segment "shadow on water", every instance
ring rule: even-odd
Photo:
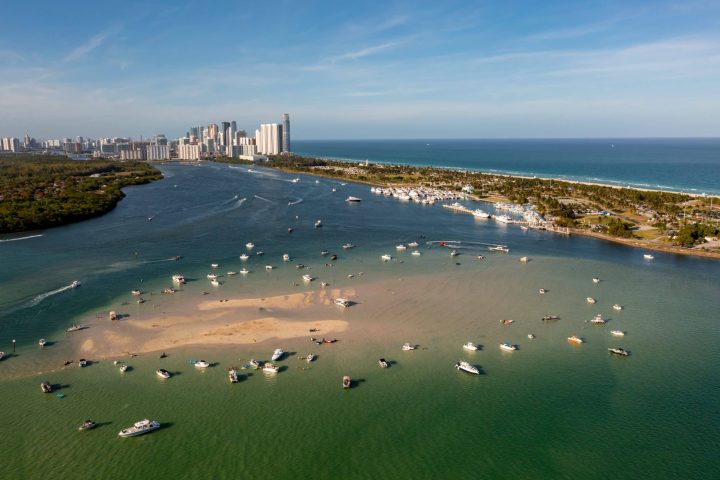
[[[367,381],[365,378],[361,378],[357,379],[351,379],[350,384],[350,388],[357,388],[359,387]]]

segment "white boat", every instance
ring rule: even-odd
[[[504,342],[499,345],[500,349],[507,351],[513,351],[517,350],[517,346],[514,345],[509,343],[510,342]]]
[[[594,284],[596,284],[600,283],[600,279],[596,277],[595,276],[592,280]]]
[[[290,258],[289,254],[285,253],[282,258],[283,258],[283,261],[287,261],[286,262],[290,260]]]
[[[249,273],[249,270],[245,269],[247,268],[242,268],[239,273],[244,275]]]
[[[620,330],[612,330],[610,333],[614,336],[624,336],[625,334],[625,332]]]
[[[525,263],[529,262],[529,257],[525,256],[524,256],[519,259],[520,262]]]
[[[88,361],[86,359],[82,358],[81,358],[78,363],[79,367],[86,367],[88,365]]]
[[[265,267],[266,271],[267,269],[268,271],[273,269],[274,267],[271,265],[266,265]]]
[[[279,359],[283,356],[285,352],[282,349],[278,348],[279,349],[275,349],[271,358],[272,361],[275,361]]]
[[[181,274],[175,274],[177,275],[173,275],[172,278],[173,283],[183,284],[186,282],[185,277]]]
[[[468,342],[463,345],[464,350],[465,349],[471,351],[476,351],[478,350],[478,346],[477,346],[472,342]]]
[[[501,245],[495,245],[497,246],[488,247],[488,250],[496,252],[507,253],[509,253],[509,248],[505,247]]]
[[[396,246],[396,250],[401,251],[403,251],[407,249],[407,247],[405,245],[401,244]]]
[[[141,291],[139,290],[132,290],[131,293],[131,295],[135,296],[139,296],[141,295]]]
[[[75,288],[79,287],[82,284],[78,281],[73,281],[70,285],[70,287],[74,289]]]
[[[329,285],[328,282],[326,282],[322,281],[320,284],[321,287],[327,287]]]
[[[605,324],[606,322],[605,318],[604,320],[601,314],[598,314],[590,320],[590,323],[595,324]]]
[[[2,360],[4,358],[5,354],[5,352],[0,351],[0,360]]]
[[[266,362],[263,366],[262,371],[266,373],[277,373],[279,370],[279,366],[272,364],[274,363]]]
[[[460,361],[455,364],[455,368],[459,371],[461,370],[472,374],[479,375],[479,372],[480,373],[478,368],[464,361]]]
[[[124,364],[121,364],[119,368],[120,372],[125,373],[128,369],[129,368],[128,365]]]
[[[228,377],[230,382],[233,383],[238,383],[239,379],[238,377],[238,373],[235,367],[230,367],[228,371]]]
[[[219,286],[220,284],[220,283],[217,279],[213,279],[210,281],[211,285],[215,286]]]
[[[314,223],[315,228],[319,228],[322,227],[322,222],[319,218],[317,221],[316,219],[315,225]]]
[[[411,345],[410,343],[406,343],[402,346],[402,350],[405,351],[417,350],[417,346],[415,345]]]
[[[315,359],[315,355],[311,353],[305,357],[305,359],[307,362],[311,362]]]
[[[206,275],[208,279],[213,280],[218,278],[218,275],[213,273]]]
[[[72,326],[67,328],[66,331],[67,333],[72,332],[84,329],[86,327],[82,325],[78,325],[74,324]]]
[[[348,299],[344,298],[338,298],[334,299],[334,304],[338,306],[344,307],[346,308],[350,306],[350,303]]]
[[[407,244],[408,247],[413,248],[417,248],[419,246],[418,242],[411,242]]]
[[[451,250],[450,255],[451,257],[455,257],[455,256],[459,255],[457,251],[455,250]]]
[[[654,258],[654,256],[650,254],[644,254],[643,257],[644,259],[649,260],[653,260]]]
[[[250,359],[249,364],[251,366],[256,369],[259,368],[260,368],[260,362],[254,359]]]
[[[311,276],[312,275],[306,274],[302,276],[303,281],[307,282],[311,282],[315,279]]]
[[[343,249],[350,249],[355,248],[355,245],[353,244],[347,243],[342,246]]]
[[[624,356],[629,356],[630,352],[627,351],[622,348],[618,347],[614,347],[616,348],[608,348],[608,352],[611,354],[619,355]]]
[[[212,263],[211,266],[211,268],[218,268],[219,266],[219,264],[217,263]]]
[[[193,365],[197,368],[206,368],[210,367],[210,363],[204,360],[196,360],[198,361],[193,361]]]
[[[297,183],[301,180],[299,178],[295,178],[290,181],[293,183]]]
[[[121,430],[118,434],[122,438],[136,436],[151,432],[161,427],[160,423],[154,420],[144,419],[144,420],[137,422],[131,427]]]
[[[346,375],[346,376],[343,377],[342,383],[343,389],[349,389],[351,386],[352,381],[350,377]]]
[[[511,222],[512,221],[510,217],[506,215],[498,215],[493,218],[498,222],[507,224]]]
[[[247,242],[249,243],[245,243],[247,244],[245,245],[247,249],[251,249],[255,247],[254,243],[251,242]]]
[[[584,343],[584,341],[580,338],[574,335],[572,336],[567,338],[568,341],[575,343]]]
[[[415,250],[410,254],[414,256],[419,256],[423,254],[420,251],[416,250]]]
[[[243,253],[243,254],[240,255],[239,258],[241,261],[246,261],[250,258],[249,257],[248,255]]]
[[[613,307],[614,310],[618,311],[623,310],[623,307],[619,304],[614,304]]]
[[[392,258],[392,256],[388,254],[385,254],[381,255],[381,260],[385,262],[389,262]]]
[[[91,420],[85,420],[82,425],[77,429],[80,431],[84,431],[92,429],[96,427],[97,423]]]
[[[238,272],[232,271],[228,271],[227,274],[229,276],[233,276],[237,275]]]
[[[156,370],[156,375],[162,378],[167,379],[171,377],[171,373],[168,371],[164,369],[160,368],[161,369]]]
[[[490,217],[490,215],[486,212],[480,209],[477,209],[472,211],[473,216],[477,218],[481,218],[486,219]]]
[[[527,335],[528,339],[534,339],[536,338],[534,334],[530,333],[532,334],[529,334]]]
[[[258,256],[260,256],[264,255],[264,252],[263,251],[260,251],[256,252],[257,257]]]
[[[43,382],[40,384],[41,390],[44,393],[51,393],[52,391],[52,387],[50,383],[48,382]]]
[[[540,288],[538,292],[540,294],[544,294],[548,291],[546,289],[542,288]]]
[[[346,200],[346,202],[360,202],[363,200],[360,198],[352,196],[348,196]]]
[[[320,253],[321,256],[324,256],[329,254],[329,251],[327,250],[322,250]]]
[[[38,344],[40,347],[44,347],[47,343],[46,339],[40,339],[38,342]]]
[[[586,299],[587,303],[591,304],[595,304],[596,302],[596,300],[592,297],[587,297]]]
[[[380,358],[378,361],[380,367],[383,368],[388,368],[389,366],[388,362],[384,359],[386,358]]]

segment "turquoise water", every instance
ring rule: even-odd
[[[128,195],[113,212],[98,219],[43,232],[41,237],[0,242],[0,346],[9,353],[13,337],[17,340],[17,354],[0,362],[0,428],[9,447],[0,452],[0,463],[12,478],[68,477],[77,478],[417,478],[712,478],[720,476],[718,414],[720,347],[718,327],[720,262],[655,253],[653,262],[643,260],[641,251],[586,238],[563,237],[480,221],[436,207],[407,204],[369,194],[367,187],[304,177],[296,184],[279,172],[221,165],[185,166],[162,166],[166,180],[127,190]],[[279,259],[286,251],[334,286],[354,286],[385,292],[390,301],[374,301],[370,294],[357,305],[338,314],[350,323],[350,332],[334,345],[315,346],[305,338],[249,345],[185,347],[169,351],[165,360],[152,353],[127,360],[133,369],[121,375],[108,359],[97,359],[89,368],[58,369],[64,358],[77,358],[76,344],[62,332],[69,325],[113,308],[134,314],[139,308],[173,308],[209,289],[204,277],[211,261],[236,270],[246,241],[253,241],[266,255],[252,259],[249,278],[227,279],[212,297],[252,297],[319,289],[317,284],[296,286],[299,271]],[[491,255],[482,246],[467,243],[455,261],[442,248],[423,248],[422,258],[396,252],[393,245],[417,239],[424,241],[444,239],[508,244],[510,255]],[[279,363],[285,368],[275,378],[244,369],[241,383],[229,385],[225,369],[252,357],[266,359],[277,345],[293,353]],[[139,306],[132,304],[131,288],[159,291],[178,270],[193,279],[181,292]],[[163,422],[164,428],[149,435],[130,439],[117,439],[117,431],[147,416]],[[461,358],[482,368],[478,377],[457,373],[451,366]],[[41,394],[38,384],[45,379],[60,387],[66,398]],[[326,267],[318,252],[327,247],[341,256],[335,267]],[[610,357],[606,349],[617,344],[633,352],[629,358]],[[218,363],[203,373],[188,364],[193,357]],[[586,321],[598,312],[611,320],[605,327],[591,327]],[[87,417],[101,423],[95,430],[79,433],[75,429]],[[517,352],[501,352],[496,346],[505,339],[521,346]],[[167,381],[154,376],[158,365],[179,374]],[[484,347],[476,353],[464,352],[460,346],[469,339]],[[356,381],[354,388],[343,392],[339,382],[346,373]],[[320,355],[310,366],[294,357],[311,351]],[[538,319],[547,312],[560,315],[561,321],[545,324]],[[420,350],[405,353],[398,348],[406,341],[419,343]],[[395,363],[388,370],[379,369],[375,360],[382,356]],[[82,287],[46,295],[77,279]],[[564,340],[575,333],[587,341],[576,347]],[[377,256],[389,252],[400,261],[382,264]],[[616,327],[629,332],[622,340],[608,335]],[[358,206],[343,202],[349,194],[364,198]],[[41,351],[36,344],[41,336],[54,343]],[[268,275],[261,268],[266,262],[279,267]],[[348,241],[359,246],[348,252],[338,247]],[[318,217],[326,224],[321,230],[311,227]],[[501,318],[514,318],[514,325],[502,327]],[[526,266],[517,261],[524,254],[533,258]],[[626,306],[621,312],[611,310],[613,302]],[[587,305],[586,296],[597,297],[597,305]]]

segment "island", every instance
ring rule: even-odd
[[[97,160],[72,160],[64,156],[46,155],[13,155],[0,157],[0,233],[11,233],[55,227],[99,216],[113,209],[124,196],[121,187],[143,184],[163,178],[161,172],[150,164],[139,162],[124,162],[101,159]]]

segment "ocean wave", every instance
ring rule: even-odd
[[[37,235],[33,235],[15,238],[0,239],[0,243],[17,241],[29,239],[36,238],[44,236],[44,234],[35,234]]]

